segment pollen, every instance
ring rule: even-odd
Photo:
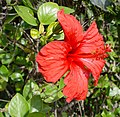
[[[90,53],[94,55],[95,53],[96,55],[96,50],[94,50]]]
[[[88,67],[84,65],[84,67],[87,71],[88,69]]]

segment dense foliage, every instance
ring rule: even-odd
[[[0,117],[47,117],[85,117],[120,117],[120,1],[118,0],[50,0],[31,0],[2,0],[0,3]],[[96,20],[98,27],[99,31],[104,37],[106,43],[111,45],[112,51],[109,56],[106,60],[106,64],[102,72],[97,86],[94,87],[92,78],[89,79],[89,90],[88,95],[86,100],[82,101],[72,101],[71,103],[67,103],[63,94],[62,90],[64,86],[63,79],[54,84],[45,82],[43,76],[38,72],[37,65],[35,61],[35,56],[44,45],[54,40],[63,40],[64,36],[63,32],[57,20],[56,14],[58,10],[62,9],[64,7],[65,13],[72,14],[80,21],[85,30],[88,28],[93,20]]]

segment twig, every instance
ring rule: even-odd
[[[57,117],[57,100],[55,103],[55,107],[54,114],[55,112],[55,117]]]
[[[27,49],[26,50],[30,53],[31,52],[35,52],[37,51],[31,48],[28,48],[19,42],[18,41],[14,41],[7,36],[8,41],[11,43],[13,43],[17,46],[23,50]]]
[[[115,74],[116,78],[118,78],[120,81],[120,76],[117,74]]]
[[[0,108],[0,112],[6,112],[8,110],[5,108]]]
[[[58,112],[65,112],[66,111],[73,106],[79,102],[76,101],[72,101],[72,102],[68,104],[61,108],[58,108]]]
[[[80,117],[82,117],[82,112],[80,102],[78,100],[78,104],[80,115]]]
[[[34,44],[34,42],[32,38],[30,36],[25,30],[24,32],[26,39],[28,39],[30,42]]]
[[[10,101],[2,99],[0,99],[1,102],[10,102]]]
[[[86,27],[90,21],[92,21],[96,18],[93,16],[83,24],[81,25],[84,27]]]

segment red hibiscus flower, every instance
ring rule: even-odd
[[[64,14],[64,10],[62,10],[58,12],[58,20],[64,32],[65,37],[63,41],[55,41],[51,42],[44,46],[36,56],[36,60],[38,64],[38,68],[39,70],[43,75],[46,81],[56,83],[67,71],[67,75],[66,75],[64,80],[65,86],[63,90],[63,94],[67,97],[66,101],[69,102],[74,99],[77,100],[83,100],[86,98],[88,90],[88,79],[90,74],[92,74],[94,78],[95,82],[95,85],[97,85],[98,79],[105,63],[104,57],[105,59],[107,56],[106,52],[107,52],[111,51],[108,45],[104,45],[103,37],[102,36],[98,31],[95,21],[93,22],[86,32],[83,32],[82,26],[81,25],[76,19],[73,15]]]

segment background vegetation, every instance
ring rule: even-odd
[[[120,117],[120,0],[4,0],[0,1],[0,117],[61,117]],[[45,82],[41,74],[38,72],[37,67],[35,60],[35,56],[40,49],[42,47],[47,43],[54,40],[62,40],[64,36],[59,24],[55,15],[57,11],[63,7],[64,5],[65,12],[73,14],[81,23],[84,27],[85,31],[87,29],[93,20],[96,20],[99,30],[102,34],[106,43],[110,44],[113,51],[109,54],[109,58],[106,59],[106,64],[100,77],[98,85],[94,87],[92,78],[90,78],[89,83],[89,90],[88,95],[86,100],[78,102],[73,100],[70,104],[66,103],[65,98],[61,91],[64,86],[62,78],[58,83],[54,84]],[[53,13],[52,9],[55,9],[55,14]],[[48,7],[50,8],[49,13],[48,12]],[[51,15],[54,16],[51,19]]]

